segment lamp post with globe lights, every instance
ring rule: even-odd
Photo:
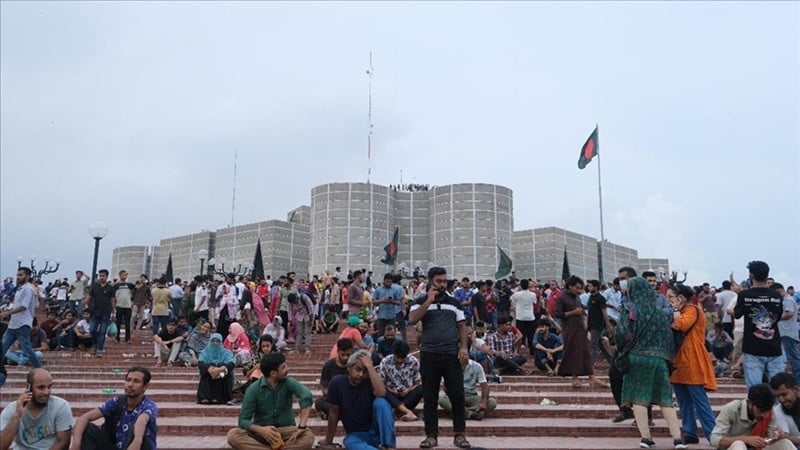
[[[234,266],[226,271],[225,267],[226,261],[224,257],[220,257],[219,259],[212,258],[208,260],[209,272],[225,277],[231,274],[235,276],[246,276],[250,274],[251,270],[248,265],[243,267],[241,263],[234,262],[230,265]],[[215,269],[217,265],[221,266],[219,270]]]
[[[93,260],[92,272],[91,281],[92,285],[96,280],[97,274],[97,263],[98,259],[99,249],[100,240],[104,238],[108,234],[109,230],[107,225],[101,222],[95,222],[90,226],[89,230],[89,234],[95,241]]]
[[[204,263],[205,261],[208,257],[208,251],[205,249],[200,249],[197,254],[199,259],[200,259],[200,275],[203,276],[204,274]],[[211,260],[209,260],[209,267],[211,264]]]
[[[44,268],[38,269],[36,268],[35,263],[37,256],[32,254],[29,259],[30,263],[31,276],[33,280],[37,280],[41,281],[42,276],[54,273],[59,269],[61,261],[57,258],[53,259],[49,257],[45,257],[45,264]],[[21,255],[17,257],[18,269],[19,270],[24,259]],[[56,265],[51,265],[53,263]]]

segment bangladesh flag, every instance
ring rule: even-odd
[[[394,233],[392,240],[383,248],[386,253],[385,258],[381,260],[382,263],[388,265],[392,266],[395,264],[398,252],[398,247],[399,227],[396,227]]]
[[[598,140],[598,127],[596,124],[596,127],[583,146],[580,153],[578,164],[579,169],[584,169],[589,162],[598,154],[598,149],[599,145]]]

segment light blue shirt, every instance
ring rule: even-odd
[[[622,302],[622,296],[621,292],[611,288],[605,291],[602,295],[606,298],[607,306],[611,306],[612,305],[620,309]],[[617,321],[619,320],[619,312],[611,308],[607,308],[607,313],[610,319]]]
[[[783,300],[782,305],[782,309],[784,313],[788,311],[793,312],[793,316],[785,320],[778,320],[778,330],[781,338],[787,337],[797,341],[799,340],[798,335],[797,309],[797,304],[793,298],[787,295]]]
[[[400,286],[394,284],[388,288],[382,285],[376,289],[373,296],[373,300],[393,299],[401,302],[405,294]],[[382,303],[379,306],[377,315],[378,319],[392,320],[402,311],[402,304]]]
[[[11,308],[14,309],[21,306],[25,307],[24,310],[10,316],[8,325],[8,329],[15,330],[25,326],[31,327],[34,316],[36,302],[35,300],[36,296],[35,291],[31,283],[26,283],[17,290]]]

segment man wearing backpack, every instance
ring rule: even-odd
[[[136,366],[128,370],[125,380],[125,395],[111,398],[102,405],[83,414],[77,421],[74,428],[71,450],[156,450],[157,426],[156,422],[158,409],[155,403],[144,395],[149,385],[151,374],[147,368]],[[91,422],[104,417],[104,422],[100,428]]]

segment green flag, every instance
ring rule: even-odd
[[[498,245],[498,249],[500,253],[500,259],[497,270],[495,274],[495,279],[499,280],[507,276],[511,272],[513,264],[511,259]]]
[[[390,266],[394,265],[397,257],[398,251],[398,247],[399,227],[396,227],[394,233],[392,240],[383,248],[386,253],[385,258],[381,260],[382,263]]]

